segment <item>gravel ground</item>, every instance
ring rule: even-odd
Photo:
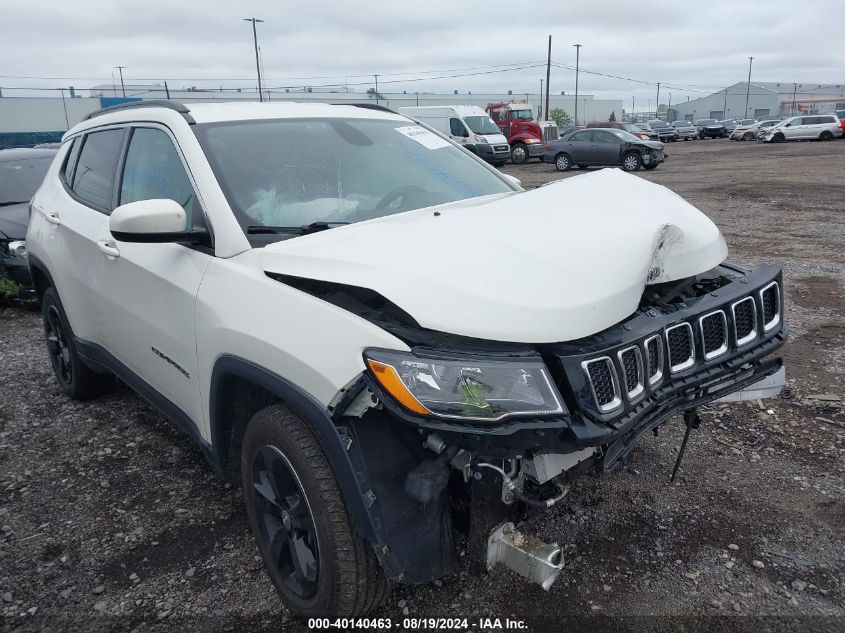
[[[377,617],[440,616],[547,618],[535,630],[555,630],[554,621],[588,618],[593,627],[642,629],[845,629],[845,289],[845,187],[840,178],[845,142],[764,145],[714,140],[671,144],[667,163],[641,177],[669,186],[703,210],[722,227],[734,260],[749,266],[766,260],[784,266],[787,320],[793,333],[785,353],[789,389],[772,401],[706,407],[701,430],[693,434],[679,480],[669,486],[668,477],[683,432],[678,420],[643,440],[624,468],[609,476],[583,476],[564,504],[529,521],[524,530],[564,546],[568,567],[548,594],[502,568],[477,579],[464,563],[460,573],[422,587],[397,587]],[[51,375],[36,312],[0,310],[0,630],[127,630],[150,631],[303,630],[280,605],[250,535],[240,491],[216,479],[197,448],[126,387],[88,404],[68,401]],[[507,166],[528,187],[580,173],[559,174],[548,165]]]

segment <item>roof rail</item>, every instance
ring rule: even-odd
[[[349,106],[362,108],[367,109],[382,111],[395,114],[399,114],[397,112],[379,104],[377,104],[366,102],[354,102],[352,103],[334,103],[331,105]]]
[[[170,109],[182,114],[189,124],[195,124],[194,118],[190,116],[190,111],[187,106],[179,102],[171,100],[145,100],[122,103],[110,106],[94,111],[86,115],[82,120],[88,120],[101,115],[116,111],[131,109],[156,107]]]

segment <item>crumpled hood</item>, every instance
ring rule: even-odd
[[[434,208],[421,209],[278,242],[265,247],[260,261],[267,272],[370,288],[404,309],[424,328],[482,339],[529,343],[563,342],[596,333],[629,316],[637,307],[646,284],[682,279],[708,270],[724,261],[728,250],[720,231],[706,216],[670,190],[616,169],[604,169],[527,191],[459,202]]]
[[[4,206],[0,206],[0,232],[10,239],[15,240],[20,240],[25,239],[29,221],[29,203],[24,203]]]

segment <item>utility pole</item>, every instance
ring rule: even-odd
[[[576,73],[575,96],[574,125],[578,126],[578,87],[579,71],[580,49],[583,46],[580,44],[575,44],[574,47],[576,47]]]
[[[750,86],[751,72],[753,57],[749,57],[749,68],[747,86],[746,100],[745,113],[745,118],[748,118],[748,108],[750,92]]]
[[[379,75],[378,74],[374,74],[375,84],[375,95],[377,103],[377,106],[379,103],[378,80]]]
[[[164,85],[166,94],[166,98],[169,100],[170,99],[170,95],[168,86],[167,81],[164,81]]]
[[[657,116],[659,109],[659,98],[661,82],[657,82],[657,91],[656,100],[655,119],[659,118]]]
[[[122,95],[125,99],[126,96],[125,91],[124,81],[122,73],[122,70],[127,67],[118,65],[118,66],[113,67],[119,70],[120,75],[120,79],[122,91]]]
[[[546,72],[546,82],[545,105],[545,116],[547,120],[549,117],[549,101],[550,79],[550,66],[551,58],[552,40],[552,36],[549,34],[548,47],[547,65]]]
[[[252,22],[252,26],[254,38],[254,45],[256,66],[258,85],[258,89],[257,87],[260,102],[263,102],[263,97],[261,81],[261,76],[257,38],[257,31],[256,24],[265,22],[263,20],[252,17],[250,18],[245,18],[244,21]]]
[[[631,122],[635,122],[633,120],[635,116],[634,112],[635,108],[635,98],[636,97],[632,96],[632,100],[631,117],[629,117]]]
[[[723,118],[727,120],[727,110],[726,103],[728,91],[726,88],[724,93],[723,114]]]
[[[670,91],[669,96],[669,98],[667,110],[667,122],[671,123],[671,100],[672,96]]]
[[[794,83],[793,96],[791,108],[791,114],[790,116],[794,115],[795,111],[795,102],[797,90],[797,83]]]
[[[538,107],[538,121],[543,121],[543,101],[542,103],[543,95],[543,83],[544,81],[541,77],[540,82],[540,97],[541,101]]]
[[[62,103],[66,122],[66,130],[69,129],[69,122],[67,110],[65,100],[65,93],[64,95],[65,89],[61,88]]]

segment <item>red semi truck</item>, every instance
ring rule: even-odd
[[[511,159],[513,163],[520,164],[526,163],[530,158],[538,158],[542,160],[544,149],[543,134],[539,124],[534,120],[531,106],[525,102],[491,103],[485,109],[507,139],[511,149]]]

